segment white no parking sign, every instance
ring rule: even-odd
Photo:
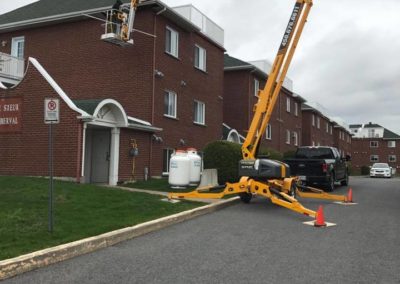
[[[59,108],[60,104],[59,99],[51,98],[46,98],[44,102],[44,118],[45,124],[52,124],[59,123]]]

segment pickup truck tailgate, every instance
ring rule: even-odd
[[[317,176],[326,175],[323,172],[322,166],[325,162],[324,160],[318,159],[305,159],[303,160],[299,159],[291,160],[289,159],[284,161],[290,166],[290,170],[292,175],[301,176]]]

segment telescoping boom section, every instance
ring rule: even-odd
[[[294,177],[290,176],[290,170],[287,164],[278,161],[260,158],[256,157],[262,135],[265,131],[269,121],[295,51],[311,8],[313,4],[312,0],[297,0],[295,4],[277,54],[272,66],[265,88],[259,92],[259,97],[258,101],[254,107],[254,115],[248,133],[242,146],[242,154],[243,158],[239,163],[239,171],[240,181],[235,183],[228,183],[223,186],[199,188],[191,192],[185,193],[169,193],[169,198],[221,198],[227,195],[238,194],[243,202],[248,203],[254,195],[260,195],[270,199],[272,203],[279,205],[299,213],[313,217],[316,217],[316,212],[301,205],[295,197],[297,195],[304,197],[324,199],[347,202],[347,197],[339,195],[328,194],[318,189],[300,186],[298,177]]]

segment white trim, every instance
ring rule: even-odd
[[[111,131],[110,151],[110,155],[109,176],[109,185],[116,186],[118,181],[119,167],[119,154],[120,148],[119,150],[120,140],[120,128],[119,128],[114,127]]]
[[[81,116],[86,117],[91,117],[89,114],[82,110],[77,107],[69,97],[54,80],[43,67],[35,58],[29,57],[28,61],[29,60],[39,72],[46,80],[55,91],[62,99],[68,106],[71,109],[81,114]]]
[[[119,125],[119,127],[127,127],[128,123],[128,118],[121,104],[120,103],[113,99],[105,99],[99,103],[94,111],[93,116],[96,121],[102,122],[107,124],[108,123],[114,124],[113,125],[114,128],[117,122],[118,124],[118,121],[111,121],[97,118],[97,115],[98,113],[105,105],[110,104],[116,106],[121,112],[124,120],[123,125]]]
[[[81,161],[82,159],[81,168],[81,177],[84,177],[85,173],[85,160],[86,142],[86,135],[87,123],[85,122],[83,123],[82,144],[82,154]]]
[[[143,124],[147,126],[152,126],[150,122],[139,119],[134,117],[128,116],[127,115],[128,120],[131,120],[137,122],[141,124]]]

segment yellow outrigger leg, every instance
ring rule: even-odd
[[[172,192],[168,194],[168,199],[189,199],[193,198],[212,199],[219,199],[229,195],[238,194],[243,202],[249,203],[253,195],[260,195],[270,199],[272,203],[286,208],[296,212],[307,216],[316,217],[316,212],[305,207],[294,197],[296,194],[300,197],[305,198],[311,198],[347,202],[347,197],[343,195],[339,195],[329,194],[320,189],[299,185],[297,177],[286,178],[282,180],[280,179],[269,180],[266,182],[257,181],[247,177],[242,177],[240,181],[236,183],[227,183],[223,186],[206,187],[198,188],[191,192],[183,193]]]

